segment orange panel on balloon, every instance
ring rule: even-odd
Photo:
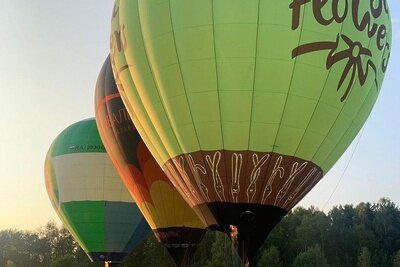
[[[179,266],[188,266],[197,245],[202,239],[206,231],[204,224],[198,217],[194,211],[185,201],[167,177],[147,148],[139,134],[139,127],[134,126],[119,95],[112,72],[111,65],[108,57],[101,71],[97,82],[95,98],[96,119],[100,134],[107,151],[122,180],[149,224],[158,240],[163,243]]]

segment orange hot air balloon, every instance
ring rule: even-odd
[[[121,99],[116,86],[112,71],[109,56],[105,62],[98,77],[95,96],[96,120],[102,140],[113,163],[129,191],[136,201],[144,216],[158,240],[164,244],[178,266],[188,266],[195,251],[206,231],[203,223],[185,201],[171,183],[148,150],[133,124]]]

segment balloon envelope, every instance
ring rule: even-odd
[[[232,225],[239,227],[239,238],[246,238],[252,254],[261,243],[273,226],[312,189],[340,157],[364,124],[378,96],[390,56],[391,30],[389,11],[386,1],[337,1],[291,0],[285,1],[261,0],[224,0],[216,1],[194,0],[153,1],[135,0],[131,1],[117,0],[113,13],[111,43],[111,59],[120,93],[138,130],[154,156],[187,201],[210,226],[216,222],[225,232]]]
[[[95,101],[96,111],[96,120],[101,137],[110,157],[128,189],[135,200],[158,240],[165,245],[178,266],[189,266],[192,256],[206,231],[203,223],[180,195],[168,179],[146,147],[133,124],[118,92],[113,75],[109,58],[107,58],[99,75],[96,87]]]
[[[101,141],[94,118],[75,123],[64,130],[53,142],[48,152],[45,163],[45,179],[47,191],[53,206],[63,223],[92,261],[121,262],[124,256],[131,252],[135,246],[145,239],[150,230],[140,211],[123,184],[112,164]]]

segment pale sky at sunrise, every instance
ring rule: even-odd
[[[108,53],[110,22],[113,0],[56,1],[52,0],[0,0],[0,165],[0,230],[10,228],[26,230],[33,230],[51,220],[59,221],[49,201],[44,183],[44,159],[50,144],[61,131],[71,124],[94,115],[94,88],[98,73]],[[339,161],[314,189],[300,204],[306,207],[313,205],[327,211],[334,205],[357,203],[363,201],[376,202],[382,197],[387,197],[400,206],[400,71],[400,4],[398,0],[388,0],[391,9],[393,33],[391,61],[377,102],[365,126],[360,140],[360,134]],[[325,205],[343,173],[343,178],[327,205]],[[345,168],[354,151],[354,156],[345,172]],[[359,139],[359,144],[355,150],[355,144]]]

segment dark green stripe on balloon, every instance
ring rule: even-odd
[[[79,244],[85,244],[87,252],[98,251],[104,251],[104,234],[105,230],[103,213],[104,215],[104,201],[72,201],[72,202],[61,203],[61,211],[67,219],[71,226],[74,230],[77,236],[75,238]]]
[[[85,244],[88,253],[94,252],[98,252],[105,255],[112,252],[124,252],[128,253],[140,242],[141,242],[150,230],[147,224],[142,218],[140,212],[135,203],[100,201],[82,201],[74,202],[61,203],[61,211],[68,219],[77,236],[77,241],[81,244]]]

